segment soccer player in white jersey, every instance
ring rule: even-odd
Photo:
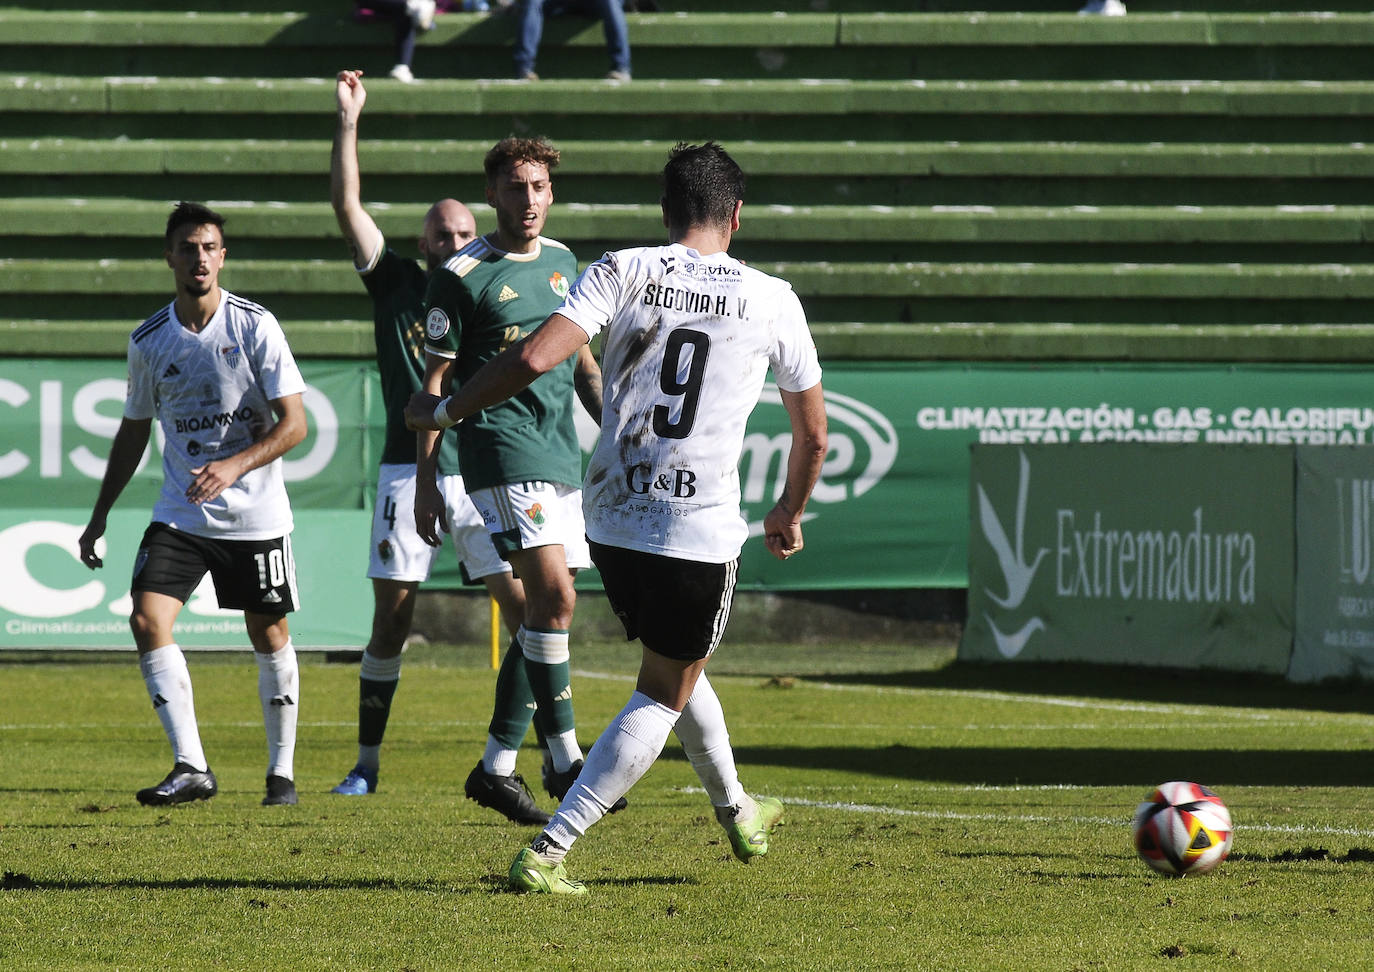
[[[259,669],[258,687],[268,746],[265,805],[296,804],[293,765],[299,695],[297,662],[286,617],[299,606],[289,534],[294,526],[279,459],[307,436],[303,380],[277,319],[264,308],[220,288],[218,277],[226,256],[222,216],[200,204],[182,202],[170,214],[165,231],[165,259],[174,274],[176,297],[131,333],[128,349],[128,390],[123,414],[89,523],[79,540],[80,560],[93,570],[104,564],[95,547],[106,530],[108,513],[140,464],[156,416],[163,434],[163,485],[133,565],[131,626],[146,687],[173,750],[174,767],[162,781],[135,794],[143,805],[169,805],[214,797],[218,787],[201,744],[187,663],[173,632],[178,613],[208,571],[212,577],[220,607],[242,610]]]
[[[703,672],[728,620],[739,555],[749,530],[741,514],[738,469],[746,423],[771,366],[792,430],[784,490],[763,521],[766,548],[783,561],[802,549],[801,519],[828,449],[820,367],[799,300],[786,282],[745,266],[726,253],[733,233],[739,229],[744,174],[719,144],[677,145],[664,168],[663,213],[671,244],[609,252],[583,272],[562,305],[534,333],[496,358],[447,399],[416,395],[406,413],[416,427],[448,426],[509,395],[602,333],[604,390],[601,435],[583,486],[586,531],[612,607],[643,650],[636,691],[597,741],[551,822],[512,862],[509,881],[520,891],[584,895],[585,886],[568,878],[563,861],[569,847],[646,773],[674,730],[701,779],[738,858],[745,861],[767,852],[770,831],[783,817],[779,800],[751,797],[739,783],[721,706]]]

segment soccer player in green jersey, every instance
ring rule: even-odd
[[[375,342],[386,421],[386,434],[379,469],[368,566],[374,594],[373,628],[360,665],[358,756],[355,766],[332,792],[345,795],[366,795],[377,791],[381,745],[399,680],[404,645],[410,632],[419,583],[427,578],[441,550],[420,539],[414,528],[413,512],[416,469],[416,435],[404,425],[403,411],[410,395],[421,387],[425,365],[422,313],[429,272],[476,237],[476,222],[467,207],[453,198],[436,201],[425,217],[418,245],[425,267],[393,249],[361,202],[361,181],[358,157],[358,123],[367,96],[360,71],[341,71],[336,78],[337,125],[331,160],[331,203],[360,277],[372,300]],[[437,491],[442,495],[447,526],[465,576],[484,584],[514,635],[525,614],[523,588],[496,552],[479,515],[466,495],[459,467],[455,437],[448,437],[436,458],[433,469]],[[508,797],[532,823],[545,819],[518,778],[507,780]]]
[[[499,554],[511,563],[523,583],[526,597],[524,620],[500,670],[486,753],[467,780],[466,795],[515,819],[504,805],[501,787],[514,771],[516,752],[533,716],[550,754],[543,778],[549,792],[560,800],[580,772],[583,755],[576,739],[569,671],[569,631],[575,604],[573,574],[591,563],[584,532],[581,504],[581,454],[573,422],[574,392],[598,422],[601,410],[600,371],[585,347],[518,396],[475,415],[457,431],[461,469],[471,499],[481,513]],[[510,137],[495,145],[484,160],[487,202],[495,210],[498,228],[447,259],[431,276],[426,299],[426,391],[441,395],[460,385],[483,364],[536,328],[561,302],[577,272],[577,260],[565,245],[541,235],[553,197],[551,174],[560,153],[545,140]],[[419,432],[415,516],[417,532],[430,544],[440,543],[443,509],[431,475],[443,431]]]

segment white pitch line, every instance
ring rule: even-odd
[[[786,805],[790,805],[860,814],[887,815],[936,820],[995,822],[1002,823],[1041,823],[1059,825],[1066,823],[1099,826],[1114,826],[1129,827],[1131,817],[1098,817],[1054,815],[978,813],[900,808],[832,801],[817,801],[800,798],[778,797]],[[1299,835],[1318,835],[1374,838],[1374,830],[1355,828],[1290,824],[1242,823],[1236,826],[1236,832],[1254,832]],[[697,793],[705,791],[689,788]]]

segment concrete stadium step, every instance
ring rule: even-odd
[[[539,131],[557,139],[594,133],[605,140],[677,140],[686,134],[735,141],[854,141],[857,148],[868,141],[971,141],[1274,142],[1362,143],[1368,134],[1367,116],[1374,113],[1374,81],[949,82],[816,80],[648,81],[625,84],[598,80],[530,83],[511,81],[430,81],[423,86],[381,82],[369,92],[369,138],[431,138],[453,129],[477,141],[500,138],[512,131]],[[0,74],[0,136],[157,137],[174,132],[184,138],[328,136],[332,131],[332,79],[194,79],[37,77]]]
[[[1342,178],[1367,179],[1374,176],[1374,146],[1361,143],[1054,143],[975,142],[953,143],[911,142],[780,142],[738,141],[728,147],[752,178],[794,176],[1023,176],[1075,178],[1112,176],[1171,177]],[[0,173],[19,175],[137,174],[147,172],[174,174],[254,172],[269,175],[318,174],[326,165],[331,143],[326,139],[91,139],[58,137],[0,138]],[[364,176],[431,174],[437,166],[457,172],[479,169],[490,142],[482,140],[405,140],[368,138],[365,132],[360,144],[360,162]],[[620,176],[658,171],[674,142],[580,139],[567,143],[558,175]]]
[[[810,327],[822,360],[932,361],[943,360],[1254,362],[1260,363],[1355,364],[1370,362],[1374,338],[1374,324],[1260,324],[1190,325],[1150,323],[981,323],[813,322]],[[41,357],[124,357],[130,331],[159,305],[155,297],[131,317],[4,321],[8,354]],[[346,318],[292,317],[276,307],[295,353],[301,357],[370,358],[375,354],[372,321]]]
[[[894,13],[919,12],[939,13],[962,12],[1074,12],[1083,4],[1075,0],[945,0],[760,0],[657,0],[659,13],[674,14],[698,12],[815,13],[889,12]],[[1216,12],[1306,12],[1319,7],[1324,11],[1368,12],[1368,4],[1359,0],[1321,0],[1320,5],[1307,0],[1203,0],[1188,5],[1189,10]],[[180,0],[177,9],[192,11],[276,12],[288,7],[292,11],[333,14],[349,6],[347,0],[229,0]],[[42,10],[135,10],[166,11],[166,0],[44,0]],[[1132,15],[1178,12],[1181,5],[1175,0],[1126,0]],[[23,9],[38,9],[36,4],[8,4]]]
[[[1374,206],[1072,206],[941,206],[937,208],[895,208],[891,206],[746,206],[736,243],[747,248],[761,241],[837,246],[853,243],[892,242],[907,246],[929,243],[943,247],[971,243],[1101,246],[1110,243],[1181,246],[1214,243],[1263,246],[1318,245],[1366,246],[1374,235]],[[145,251],[156,240],[171,202],[138,199],[0,198],[0,221],[5,233],[31,249],[37,239],[101,239],[114,246],[127,241]],[[237,247],[244,241],[285,241],[295,248],[318,241],[329,249],[324,258],[338,256],[338,225],[328,202],[212,202],[228,218],[227,233]],[[658,205],[598,205],[563,201],[556,206],[552,232],[577,250],[579,242],[618,239],[623,245],[660,242],[664,233]],[[389,203],[375,208],[374,219],[389,238],[408,241],[426,214],[428,203]],[[492,223],[483,203],[471,198],[469,204],[484,223]],[[1270,249],[1270,264],[1287,254]]]
[[[1317,143],[895,142],[802,142],[730,141],[726,145],[749,174],[748,204],[877,205],[902,206],[969,205],[1317,205],[1374,203],[1374,145]],[[277,201],[315,202],[321,198],[320,174],[327,170],[329,143],[324,139],[179,139],[0,137],[0,170],[12,196],[164,198],[167,178],[175,178],[182,196],[254,199],[268,193]],[[369,197],[396,203],[426,203],[443,196],[482,198],[481,159],[491,142],[430,139],[402,140],[363,138],[361,161]],[[565,159],[555,174],[561,199],[587,203],[637,203],[657,196],[657,177],[672,141],[580,140],[562,143]],[[313,120],[311,135],[328,126],[327,118]]]
[[[1040,79],[1362,79],[1367,75],[1359,51],[1374,47],[1374,15],[1367,13],[1167,13],[1114,18],[1078,16],[1074,13],[693,13],[649,14],[631,17],[630,38],[639,79],[773,77],[901,79],[1005,78]],[[353,22],[346,9],[326,13],[185,11],[44,11],[0,8],[0,61],[10,71],[43,74],[256,77],[332,76],[340,66],[358,66],[382,76],[390,65],[389,28]],[[510,50],[515,31],[514,18],[451,13],[419,39],[414,67],[419,78],[506,78],[512,73]],[[540,51],[539,69],[544,77],[599,77],[608,67],[600,24],[584,17],[551,18]]]
[[[1139,324],[1165,321],[1181,325],[1366,324],[1368,301],[1374,294],[1374,266],[1316,264],[1107,264],[898,262],[882,263],[759,263],[755,265],[790,280],[815,323],[890,321],[933,324],[961,321],[1000,323]],[[147,315],[147,304],[168,295],[167,267],[158,259],[0,259],[0,320],[21,321],[59,297],[61,306],[50,311],[70,320]],[[357,315],[358,281],[345,260],[234,260],[224,271],[225,286],[272,306],[284,319],[348,319]],[[1374,358],[1374,349],[1367,349],[1360,359]]]

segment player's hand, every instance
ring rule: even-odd
[[[186,500],[196,506],[215,499],[238,479],[237,469],[230,460],[219,460],[191,470],[195,478],[188,487],[185,494]]]
[[[96,544],[105,533],[106,525],[106,520],[104,516],[93,516],[78,540],[79,550],[79,558],[89,569],[94,570],[103,566],[103,559],[96,554]]]
[[[447,516],[443,498],[436,484],[423,482],[424,477],[417,477],[414,507],[415,524],[418,535],[431,547],[441,547],[448,532]]]
[[[361,80],[364,72],[360,70],[343,70],[338,73],[336,87],[336,100],[339,110],[345,115],[355,120],[360,115],[366,99],[366,91]]]
[[[441,398],[437,396],[423,392],[416,392],[412,396],[405,410],[405,420],[408,428],[418,431],[440,431],[439,427],[434,418],[434,412]]]
[[[764,534],[766,549],[779,560],[786,560],[804,548],[800,519],[779,504],[774,506],[766,516],[764,522]]]

